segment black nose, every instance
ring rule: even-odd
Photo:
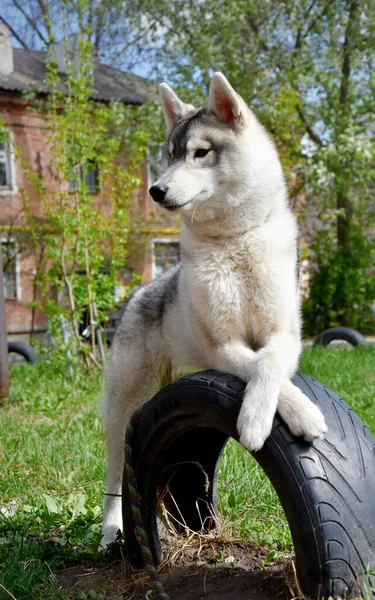
[[[149,188],[149,193],[156,202],[161,203],[162,203],[168,190],[169,189],[167,185],[163,184],[155,184]]]

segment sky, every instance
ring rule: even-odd
[[[137,75],[148,78],[154,78],[156,58],[149,51],[146,58],[145,53],[140,53],[132,42],[132,35],[124,20],[115,37],[103,37],[103,46],[100,56],[100,61],[125,71],[129,71]],[[0,15],[16,32],[29,48],[37,50],[45,50],[46,45],[30,25],[27,19],[18,8],[14,5],[13,0],[0,0]],[[61,17],[61,12],[58,12],[59,1],[51,1],[50,5],[56,9],[52,12],[53,31],[56,41],[60,41],[65,37],[78,31],[77,17],[71,17],[69,23],[65,23]],[[32,19],[41,14],[33,0],[16,0]],[[22,44],[11,34],[13,48],[23,48]],[[38,18],[38,24],[43,36],[47,39],[47,32],[42,22]],[[146,44],[142,43],[142,47],[146,47]],[[115,30],[117,24],[113,23]]]

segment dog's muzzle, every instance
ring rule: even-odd
[[[152,197],[155,202],[161,203],[164,201],[166,194],[168,190],[169,189],[167,185],[161,184],[155,184],[149,188],[149,193]]]

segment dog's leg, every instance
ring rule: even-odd
[[[112,362],[106,406],[107,467],[107,484],[106,493],[111,495],[106,495],[104,499],[104,506],[101,549],[105,549],[109,544],[115,541],[118,530],[122,530],[122,514],[121,497],[117,496],[121,494],[124,448],[125,432],[129,419],[135,409],[151,398],[152,394],[153,372],[152,363],[140,358],[137,349],[133,347],[130,353],[126,347],[118,348]]]
[[[237,339],[210,349],[210,366],[236,375],[248,384],[245,393],[237,424],[241,444],[251,451],[260,449],[271,431],[274,416],[276,411],[278,394],[282,378],[281,372],[283,365],[278,364],[281,360],[277,361],[277,356],[275,352],[277,344],[276,340],[268,343],[267,347],[255,352],[244,342]],[[288,371],[285,364],[283,371]]]
[[[250,450],[259,450],[270,433],[276,408],[283,419],[288,425],[294,435],[302,436],[309,441],[323,437],[327,429],[324,418],[319,408],[310,401],[288,378],[294,374],[300,351],[300,342],[290,334],[282,334],[274,337],[265,348],[257,352],[252,351],[242,340],[234,340],[211,349],[209,357],[210,361],[210,367],[234,374],[249,384],[246,391],[238,424],[241,443]],[[287,373],[286,377],[282,378],[281,372]]]
[[[255,357],[249,366],[250,374],[237,424],[241,444],[251,451],[260,450],[272,429],[273,419],[276,411],[280,389],[283,381],[293,375],[297,367],[300,350],[300,341],[297,336],[287,332],[277,332],[272,335],[265,346],[257,352]]]
[[[256,353],[243,341],[239,339],[232,339],[231,341],[207,348],[206,350],[209,360],[209,364],[210,368],[216,369],[233,374],[247,383],[250,381],[251,373],[250,365],[256,359]]]
[[[286,379],[282,382],[279,395],[277,408],[280,415],[287,424],[294,435],[299,436],[303,436],[306,441],[311,441],[315,439],[322,439],[327,431],[327,428],[323,414],[317,406],[296,386],[290,380]]]

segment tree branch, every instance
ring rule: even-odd
[[[251,28],[255,34],[262,48],[268,53],[269,49],[268,45],[265,41],[260,35],[259,29],[256,23],[250,14],[246,16],[246,18]],[[277,66],[280,68],[278,64]]]
[[[320,146],[324,145],[323,141],[317,133],[313,128],[309,120],[302,107],[298,104],[296,104],[295,107],[299,116],[305,127],[307,132],[311,139],[314,143]],[[264,51],[269,52],[270,50],[269,46],[265,41],[260,35],[259,28],[254,20],[251,15],[247,15],[247,20],[250,26]],[[285,72],[282,65],[279,61],[276,65],[277,69],[281,72]],[[291,83],[293,89],[297,88]],[[313,7],[313,4],[309,6]]]
[[[301,106],[297,105],[296,104],[296,108],[299,116],[301,120],[304,124],[307,132],[311,139],[314,143],[321,147],[324,145],[323,141],[313,128],[309,121],[308,117],[305,114]]]
[[[95,36],[94,43],[95,57],[97,58],[99,55],[100,47],[102,36],[103,31],[102,30],[103,26],[104,14],[102,10],[97,16],[95,27]],[[93,19],[93,15],[91,15],[92,20]]]
[[[316,0],[312,0],[311,4],[310,5],[305,13],[303,17],[303,23],[301,27],[298,30],[295,44],[294,45],[294,49],[298,49],[302,43],[302,39],[306,36],[302,36],[302,32],[305,21],[313,8],[316,2]]]
[[[358,17],[358,0],[350,0],[349,17],[345,34],[345,37],[343,45],[343,53],[344,57],[342,69],[342,75],[340,89],[340,104],[344,105],[347,103],[349,91],[349,85],[351,70],[351,55],[355,45],[354,35],[354,31]]]
[[[305,39],[310,32],[318,21],[324,17],[328,11],[330,5],[332,4],[333,0],[329,0],[325,5],[321,12],[312,20],[306,31],[302,35],[302,27],[298,32],[297,37],[294,48],[296,50],[300,48],[304,39]],[[306,18],[315,4],[315,0],[313,0],[308,10],[303,17]]]
[[[1,15],[0,14],[0,19],[9,29],[12,34],[17,40],[25,49],[29,49],[28,45],[24,42],[24,41],[17,33],[14,29],[9,22],[7,22],[5,18]]]
[[[133,38],[127,41],[117,50],[115,54],[112,54],[112,60],[115,61],[129,49],[137,44],[144,38],[146,37],[151,30],[157,19],[155,18],[148,26],[147,30],[143,30],[140,34]]]
[[[39,29],[37,25],[35,20],[27,14],[23,7],[18,1],[19,0],[12,0],[15,6],[23,15],[37,34],[43,42],[48,46],[48,42],[44,36]]]
[[[48,0],[38,0],[39,5],[43,16],[44,24],[46,28],[48,35],[49,40],[48,44],[52,42],[54,38],[52,30],[51,22],[50,13],[48,2]]]

